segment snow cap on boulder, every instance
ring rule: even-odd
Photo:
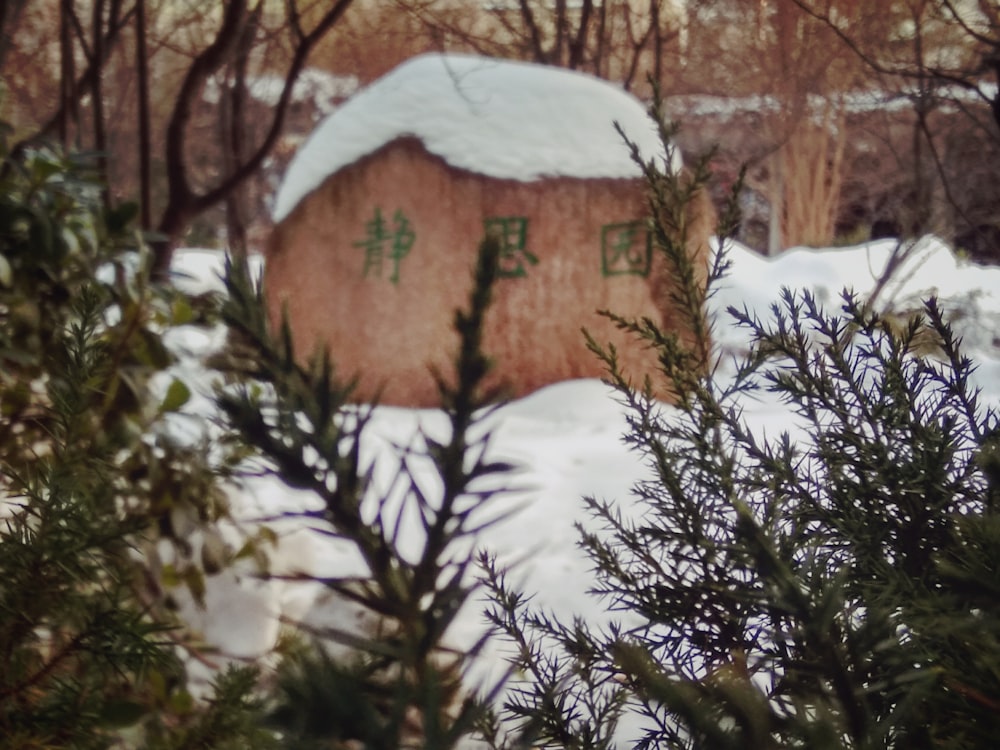
[[[655,124],[639,101],[615,85],[587,75],[552,67],[465,55],[427,54],[411,59],[357,94],[320,124],[291,163],[274,203],[273,220],[279,223],[311,192],[332,174],[399,138],[414,137],[430,152],[456,168],[491,177],[526,182],[548,177],[595,178],[639,178],[641,174],[614,123],[618,123],[630,141],[637,145],[644,159],[666,158]],[[672,169],[680,169],[679,154],[673,153]]]

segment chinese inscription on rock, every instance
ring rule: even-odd
[[[366,238],[352,244],[365,250],[363,273],[365,277],[372,275],[382,278],[384,268],[387,264],[391,266],[389,281],[396,285],[399,281],[401,261],[408,255],[416,237],[408,219],[401,210],[395,211],[391,223],[384,221],[380,207],[376,207],[373,218],[365,224]]]
[[[621,223],[609,224],[602,227],[601,241],[602,259],[602,272],[605,277],[624,275],[648,276],[651,262],[651,239],[647,229],[641,220]]]
[[[376,207],[370,220],[365,223],[365,237],[352,244],[364,251],[362,277],[387,278],[393,284],[399,284],[402,261],[410,254],[416,239],[416,234],[409,219],[401,209],[397,209],[390,220],[384,219],[381,207]],[[601,270],[604,277],[631,275],[649,276],[651,262],[651,236],[644,222],[639,220],[604,225],[601,229]],[[539,264],[539,258],[528,249],[528,218],[515,216],[484,218],[483,223],[486,234],[498,239],[501,247],[499,275],[504,278],[518,278],[527,276],[529,268]]]
[[[539,259],[527,249],[527,237],[528,219],[524,217],[491,217],[484,219],[484,227],[486,234],[496,236],[500,243],[499,276],[506,278],[512,278],[523,277],[527,275],[527,267],[539,264]]]

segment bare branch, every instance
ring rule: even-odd
[[[196,56],[187,72],[176,100],[167,130],[166,143],[166,167],[168,183],[168,205],[159,228],[169,234],[186,221],[182,215],[187,213],[196,199],[190,187],[184,158],[185,142],[185,129],[190,119],[193,105],[209,77],[224,65],[239,37],[239,32],[246,20],[247,0],[232,0],[227,4],[221,25],[212,43]]]
[[[305,37],[301,24],[301,20],[297,4],[294,0],[286,0],[286,15],[289,26],[297,40],[301,43]]]
[[[214,187],[201,194],[195,193],[189,183],[185,158],[185,130],[195,98],[210,76],[230,60],[241,34],[241,30],[248,21],[246,0],[234,0],[227,6],[222,25],[213,43],[195,58],[182,86],[167,133],[168,202],[157,229],[167,240],[156,244],[155,272],[164,273],[169,266],[173,243],[191,219],[223,200],[234,189],[259,169],[279,137],[295,83],[312,50],[350,5],[352,0],[339,0],[325,13],[312,31],[304,35],[296,47],[286,75],[282,92],[274,109],[270,126],[260,145]]]
[[[295,83],[313,48],[339,19],[353,0],[339,0],[332,9],[326,13],[314,29],[305,36],[296,50],[286,75],[285,82],[280,98],[274,109],[274,116],[269,130],[261,144],[245,163],[215,188],[197,199],[196,204],[199,212],[213,205],[223,198],[230,189],[244,180],[259,168],[277,140],[282,128]]]
[[[945,175],[946,171],[944,161],[940,154],[936,144],[934,136],[929,127],[926,117],[919,117],[918,126],[927,144],[936,169],[939,175]],[[962,209],[961,204],[953,194],[949,180],[942,178],[941,185],[946,199],[949,203],[964,220],[971,225],[973,222],[966,212]]]
[[[87,37],[75,9],[75,5],[71,0],[65,3],[65,9],[66,13],[84,54],[85,59],[89,62],[93,61],[94,55],[87,43]],[[93,4],[95,14],[101,9],[103,3],[99,0]]]
[[[529,36],[531,43],[531,48],[535,61],[540,62],[547,62],[547,55],[543,47],[540,31],[532,10],[527,0],[519,0],[521,16],[529,32]]]
[[[58,108],[36,132],[26,137],[14,145],[11,150],[12,154],[20,153],[29,147],[51,136],[60,126],[67,115],[67,109],[75,107],[82,96],[92,89],[94,77],[100,74],[116,46],[121,32],[131,21],[135,11],[134,7],[116,19],[112,16],[108,21],[108,30],[102,42],[102,55],[100,59],[89,62],[83,72],[72,84],[72,100],[61,99]],[[120,9],[121,3],[117,1],[112,7]]]
[[[1000,93],[993,97],[988,96],[974,76],[983,71],[952,71],[928,65],[923,55],[920,36],[922,25],[919,17],[915,17],[915,59],[911,64],[888,66],[863,50],[858,42],[845,32],[828,14],[816,11],[807,0],[790,0],[810,17],[821,22],[835,34],[864,64],[877,73],[919,82],[921,86],[928,81],[949,83],[975,93],[985,102],[993,106],[995,122],[1000,126]],[[991,54],[985,57],[985,64],[994,71],[1000,84],[1000,40],[972,34],[970,29],[970,36],[991,48]],[[954,16],[957,12],[950,0],[936,0],[945,6]]]
[[[572,69],[578,68],[582,62],[588,36],[590,22],[593,9],[593,0],[584,0],[581,10],[581,15],[579,25],[574,39],[570,42],[569,47],[570,53],[568,63],[568,67]]]
[[[863,50],[856,41],[845,32],[828,14],[815,11],[807,0],[792,0],[790,1],[809,16],[827,26],[860,60],[877,73],[894,76],[913,76],[912,72],[904,68],[895,68],[887,67]]]
[[[955,7],[951,0],[938,0],[966,35],[978,42],[992,48],[998,47],[998,40],[982,34],[973,29]]]

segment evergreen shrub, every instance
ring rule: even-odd
[[[188,640],[169,607],[169,571],[154,562],[159,542],[179,548],[174,576],[198,595],[204,570],[171,519],[192,518],[196,528],[209,529],[225,512],[214,469],[206,464],[201,450],[172,441],[163,421],[186,401],[190,391],[178,380],[158,388],[171,361],[163,336],[173,325],[198,319],[199,303],[150,284],[140,239],[127,228],[135,206],[106,207],[101,186],[89,177],[86,161],[41,149],[0,161],[0,746],[7,748],[183,748],[264,747],[272,737],[258,728],[253,672],[237,671],[220,676],[214,702],[201,705],[192,700],[179,654]]]
[[[483,323],[498,274],[500,249],[496,240],[486,239],[479,250],[468,308],[455,312],[454,324],[459,337],[455,378],[436,377],[447,425],[441,434],[419,431],[411,441],[397,446],[399,458],[390,487],[381,491],[373,480],[377,467],[364,463],[362,445],[373,407],[352,403],[353,383],[336,372],[327,351],[318,351],[310,359],[298,352],[287,321],[268,321],[261,282],[251,278],[245,261],[232,264],[227,271],[227,299],[222,313],[233,337],[226,357],[218,360],[231,379],[218,401],[235,440],[251,449],[258,468],[273,474],[291,489],[310,491],[319,502],[314,510],[284,512],[354,551],[362,571],[319,579],[345,612],[360,610],[370,627],[359,632],[346,621],[304,631],[313,639],[292,652],[279,671],[273,690],[269,721],[290,748],[452,748],[467,742],[485,711],[464,680],[465,669],[484,641],[460,651],[450,639],[456,617],[476,587],[474,547],[479,533],[500,519],[489,501],[504,491],[508,465],[489,459],[490,433],[484,422],[497,407],[500,394],[482,386],[490,364],[481,347]]]
[[[494,601],[489,617],[516,647],[515,675],[500,715],[531,748],[618,748],[628,739],[637,748],[993,748],[1000,733],[1000,484],[1000,453],[996,412],[982,405],[969,379],[973,369],[935,299],[902,327],[845,292],[839,309],[823,309],[810,294],[786,290],[765,319],[735,308],[727,311],[749,334],[752,348],[743,361],[698,368],[699,353],[647,321],[617,321],[659,352],[663,377],[683,396],[677,408],[663,407],[619,371],[615,353],[591,342],[630,413],[627,441],[646,458],[651,474],[626,501],[587,500],[593,519],[580,527],[582,546],[592,563],[593,590],[620,619],[604,629],[537,608],[488,557],[483,560]],[[664,174],[652,163],[646,165],[656,243],[684,279],[684,228],[676,205],[705,184],[701,166],[689,178]],[[763,394],[781,399],[795,416],[795,429],[775,436],[752,431],[741,413],[743,405]],[[682,298],[693,321],[702,319],[705,299],[726,271],[724,244],[704,289],[690,286]]]

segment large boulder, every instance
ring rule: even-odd
[[[645,184],[614,124],[618,123],[646,158],[665,158],[654,124],[638,101],[608,82],[554,68],[464,56],[426,55],[407,62],[354,97],[322,123],[291,164],[276,201],[275,225],[266,254],[266,291],[274,315],[286,311],[300,347],[327,345],[341,374],[361,376],[356,397],[409,406],[436,405],[438,398],[432,368],[447,374],[458,341],[452,329],[454,310],[466,304],[477,250],[484,233],[493,232],[502,239],[501,278],[488,319],[484,346],[496,363],[494,377],[518,397],[555,381],[603,375],[602,366],[585,345],[581,328],[618,347],[623,366],[637,381],[655,369],[655,358],[596,313],[605,308],[625,316],[650,317],[672,331],[680,325],[671,298],[672,279],[647,230]],[[689,208],[690,252],[705,266],[713,223],[710,202],[703,196]]]

